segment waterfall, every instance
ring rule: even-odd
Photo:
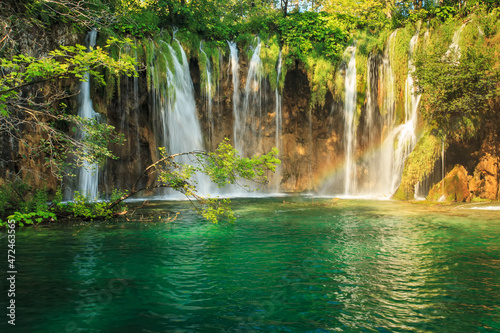
[[[282,113],[281,95],[279,93],[279,84],[282,66],[282,50],[280,49],[278,60],[277,69],[277,74],[275,94],[275,101],[276,107],[275,112],[276,112],[275,116],[276,126],[276,137],[275,142],[277,148],[281,151],[281,145],[282,123],[282,116],[281,111]]]
[[[345,91],[344,114],[345,123],[344,128],[345,166],[344,193],[345,195],[351,194],[354,190],[356,185],[356,165],[354,159],[354,154],[356,145],[355,140],[355,125],[356,103],[357,96],[356,77],[356,65],[355,54],[356,48],[353,46],[348,48],[347,52],[351,52],[351,56],[348,65],[345,78]]]
[[[160,71],[151,72],[156,76],[165,75],[167,84],[159,91],[159,78],[155,79],[157,86],[155,86],[157,104],[154,111],[159,114],[161,133],[161,137],[160,141],[161,145],[167,148],[167,153],[172,154],[204,150],[203,139],[195,102],[194,87],[190,74],[187,56],[178,40],[173,38],[178,47],[178,52],[170,45],[163,42],[170,57],[166,57],[165,53],[159,55],[171,59],[170,66],[167,66],[166,73],[157,73]],[[209,178],[203,175],[197,175],[196,178],[198,191],[202,194],[207,194],[210,190],[210,183]],[[177,161],[187,164],[192,164],[193,161],[188,156],[181,156]],[[175,195],[170,190],[169,194]]]
[[[80,194],[84,195],[91,200],[96,200],[98,197],[98,188],[99,168],[98,164],[90,164],[86,161],[83,161],[83,166],[78,169],[78,184],[77,188]],[[90,77],[88,71],[84,76],[85,80],[80,83],[80,93],[78,97],[79,103],[79,108],[78,115],[83,118],[96,119],[98,115],[94,110],[92,100],[90,94]],[[87,34],[87,44],[89,49],[96,46],[97,31],[94,29]],[[77,133],[80,138],[84,137],[86,135],[84,131]]]
[[[364,128],[365,133],[363,137],[365,146],[376,145],[377,133],[379,129],[376,120],[377,95],[374,95],[379,91],[376,89],[377,79],[372,71],[374,70],[378,70],[376,56],[370,55],[367,60],[367,81],[365,111],[366,114]],[[373,193],[377,184],[376,183],[379,178],[380,170],[376,162],[378,156],[368,156],[369,159],[367,169],[368,178],[364,183],[358,185],[364,185],[363,191],[367,186],[369,193]],[[359,191],[361,186],[357,186]]]
[[[279,152],[281,157],[282,151],[282,130],[283,126],[282,111],[281,96],[279,92],[279,83],[281,74],[282,66],[282,50],[280,49],[278,60],[277,69],[277,73],[275,95],[275,106],[276,104],[275,113],[275,122],[276,128],[275,145]],[[278,193],[280,191],[281,175],[281,165],[278,165],[276,169],[275,178],[275,189]]]
[[[212,87],[212,68],[211,64],[210,59],[204,51],[202,42],[200,42],[200,51],[204,56],[206,60],[206,74],[207,80],[204,91],[206,100],[207,115],[208,125],[208,139],[209,147],[212,147],[213,141],[214,122],[213,118],[212,105],[212,98],[213,94]]]
[[[419,31],[417,30],[416,34],[411,38],[409,47],[408,60],[408,72],[405,84],[405,116],[404,123],[398,126],[392,131],[391,136],[396,145],[396,148],[394,152],[394,161],[392,168],[391,193],[395,192],[399,186],[401,179],[405,161],[407,157],[413,149],[416,143],[417,110],[420,99],[420,95],[414,93],[415,91],[412,74],[414,72],[415,68],[413,64],[413,55],[418,41]]]
[[[446,53],[445,54],[446,57],[452,56],[456,56],[457,60],[461,55],[460,49],[459,42],[461,34],[468,22],[467,22],[463,24],[462,24],[460,28],[456,31],[455,31],[453,36],[452,38],[452,42],[449,47]]]
[[[261,41],[257,37],[257,45],[253,51],[249,66],[245,85],[243,102],[240,108],[236,108],[234,127],[235,139],[235,148],[240,152],[241,156],[248,157],[259,151],[261,143],[261,128],[260,123],[262,116],[262,94],[261,83],[263,71],[262,64],[260,57]],[[250,151],[246,148],[251,148]]]
[[[365,195],[389,197],[396,191],[400,184],[405,161],[415,146],[417,139],[416,133],[417,119],[417,113],[420,97],[415,91],[412,75],[415,69],[413,62],[413,55],[418,41],[419,31],[411,38],[408,57],[408,71],[405,83],[404,118],[396,127],[395,110],[396,97],[395,92],[395,78],[392,66],[392,61],[397,30],[389,36],[384,52],[380,66],[377,71],[374,55],[368,58],[367,69],[367,85],[365,133],[368,147],[376,148],[381,141],[381,147],[366,157],[366,174],[368,179],[358,186],[357,192]],[[375,121],[375,115],[379,116],[375,111],[377,104],[380,108],[381,121]],[[377,94],[383,94],[382,96],[373,94],[378,85]],[[352,162],[346,160],[346,167],[350,166]],[[346,100],[349,92],[346,87]],[[374,77],[378,73],[380,78]],[[346,135],[350,135],[346,130]]]
[[[233,110],[234,122],[235,124],[240,122],[238,109],[239,109],[240,94],[239,93],[239,58],[238,53],[237,46],[235,42],[228,42],[230,53],[230,59],[232,75],[233,91]],[[236,131],[237,131],[236,125],[233,125],[233,136],[235,147],[237,147],[237,135]]]
[[[392,192],[392,188],[391,184],[394,149],[394,136],[392,132],[394,127],[395,101],[395,78],[391,60],[394,52],[395,39],[397,34],[397,29],[389,36],[378,72],[380,76],[380,87],[377,92],[382,95],[380,108],[383,116],[383,121],[380,125],[374,122],[375,112],[378,96],[373,96],[372,87],[377,86],[378,83],[371,70],[372,66],[370,62],[374,59],[370,57],[368,63],[367,85],[368,93],[367,108],[368,144],[372,145],[376,145],[375,138],[375,130],[371,127],[380,126],[380,142],[382,142],[381,148],[373,154],[368,162],[368,181],[369,187],[366,194],[371,195],[381,195],[387,198]]]
[[[133,88],[134,110],[134,121],[136,128],[136,152],[137,170],[141,173],[144,167],[142,163],[141,154],[140,134],[139,115],[140,110],[139,105],[139,79],[136,75],[133,79]],[[136,62],[138,59],[137,48],[136,46],[135,54]],[[136,65],[136,70],[138,70],[138,65]]]

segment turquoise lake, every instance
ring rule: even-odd
[[[4,277],[1,284],[2,332],[354,332],[500,332],[500,211],[477,209],[488,205],[433,206],[386,201],[320,199],[309,197],[278,197],[232,200],[237,220],[234,224],[222,223],[215,225],[204,221],[184,202],[154,202],[131,217],[102,222],[26,227],[16,232],[16,327],[7,325],[7,283]],[[7,270],[7,237],[2,231],[0,244],[4,254],[3,275]],[[167,223],[165,217],[180,212],[177,220]]]

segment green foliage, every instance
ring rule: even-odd
[[[82,81],[88,80],[90,74],[98,84],[105,84],[105,77],[101,69],[106,68],[110,77],[122,75],[137,75],[135,68],[135,57],[125,50],[132,48],[130,39],[109,38],[104,48],[98,46],[90,50],[83,46],[61,46],[42,57],[37,58],[19,54],[9,59],[0,58],[3,74],[0,78],[0,112],[2,116],[9,117],[10,122],[19,126],[29,126],[42,137],[35,143],[27,142],[21,138],[20,143],[29,153],[20,157],[40,161],[58,177],[62,177],[69,168],[69,156],[75,156],[74,163],[78,167],[86,161],[92,163],[114,157],[107,147],[108,143],[123,143],[123,137],[117,134],[112,126],[99,123],[95,120],[85,119],[67,114],[65,103],[56,104],[62,99],[69,97],[66,91],[48,89],[44,101],[39,97],[21,96],[20,92],[31,87],[42,90],[50,83],[63,79],[72,78]],[[70,133],[70,128],[78,128],[87,134],[80,140]],[[112,56],[105,50],[116,50],[116,57]],[[18,128],[5,130],[8,135]]]
[[[499,70],[493,67],[495,60],[492,50],[486,46],[485,42],[478,38],[475,44],[459,51],[455,49],[449,49],[443,53],[443,47],[433,47],[422,50],[416,58],[416,70],[415,75],[424,106],[422,110],[422,115],[439,137],[451,137],[457,139],[472,138],[485,121],[489,113],[493,111],[491,101],[497,99],[499,95],[497,84],[499,77]]]
[[[38,210],[30,213],[25,213],[15,212],[14,214],[7,217],[7,220],[13,220],[22,228],[25,224],[36,225],[46,220],[57,221],[57,217],[55,213],[42,210]],[[7,222],[0,221],[0,227],[7,227]]]
[[[387,24],[387,14],[392,9],[389,7],[393,6],[393,1],[362,0],[327,0],[323,2],[325,10],[331,13],[341,15],[345,20],[349,20],[355,25],[359,27],[379,28]]]
[[[346,45],[349,40],[349,27],[347,23],[332,15],[323,12],[319,13],[313,12],[305,12],[301,13],[294,13],[282,18],[278,22],[278,31],[280,32],[282,41],[289,47],[289,54],[294,57],[304,60],[307,55],[312,55],[316,57],[323,57],[331,61],[335,62],[339,61]]]
[[[202,202],[203,205],[201,211],[201,215],[209,221],[215,223],[217,223],[221,218],[225,218],[229,222],[235,222],[236,218],[233,211],[230,208],[230,203],[231,203],[230,199],[206,198]]]
[[[479,26],[484,34],[485,37],[488,38],[492,37],[498,32],[500,24],[498,17],[500,13],[500,8],[494,8],[491,12],[487,13],[487,8],[480,7],[475,14],[473,19],[477,21]]]
[[[277,157],[279,154],[277,148],[273,148],[269,153],[249,158],[244,158],[239,155],[236,149],[231,146],[229,139],[225,138],[218,146],[215,151],[208,153],[207,159],[202,166],[201,171],[210,176],[211,180],[220,187],[230,184],[235,184],[241,179],[246,179],[261,183],[267,182],[266,171],[274,172],[280,161]],[[242,186],[248,187],[247,184]]]
[[[199,213],[210,221],[216,223],[222,218],[226,218],[230,221],[234,221],[234,216],[228,205],[230,201],[217,198],[205,198],[197,193],[195,176],[202,173],[210,177],[211,181],[219,187],[223,187],[228,184],[236,184],[248,189],[249,185],[241,184],[242,179],[260,183],[267,183],[267,172],[274,172],[280,161],[277,157],[279,151],[274,147],[269,153],[249,158],[242,158],[230,143],[230,139],[225,138],[218,146],[214,152],[191,152],[169,155],[164,148],[160,148],[162,158],[153,165],[158,173],[158,180],[162,187],[169,187],[183,194],[192,201]],[[183,163],[176,160],[182,156],[191,156],[192,164]]]
[[[361,30],[357,30],[355,38],[356,40],[357,54],[367,57],[371,54],[379,53],[383,53],[385,44],[392,30],[388,29],[384,29],[373,31],[367,28]]]
[[[454,7],[450,6],[440,6],[434,8],[433,14],[442,21],[444,22],[452,18],[453,18],[456,13],[456,11]]]
[[[394,43],[394,48],[391,53],[391,66],[394,72],[395,82],[396,110],[396,115],[398,119],[404,119],[405,112],[404,107],[405,85],[408,73],[408,57],[410,40],[415,33],[415,27],[409,24],[407,27],[399,29],[397,31]]]
[[[17,180],[8,184],[0,186],[0,228],[6,226],[8,220],[13,220],[21,227],[27,224],[37,225],[37,224],[48,221],[58,221],[58,216],[63,217],[79,218],[84,220],[105,219],[109,219],[117,213],[126,210],[126,206],[120,204],[111,208],[111,203],[126,194],[128,192],[114,189],[110,196],[109,201],[98,201],[92,200],[75,191],[73,202],[62,202],[62,193],[60,189],[56,192],[51,203],[48,200],[48,193],[45,188],[37,189],[33,188],[21,180]]]
[[[5,217],[8,212],[17,209],[21,210],[22,212],[26,212],[26,205],[25,198],[30,191],[30,187],[27,183],[20,180],[21,179],[17,179],[11,182],[0,186],[0,217]],[[38,202],[37,204],[31,206],[39,206]]]
[[[275,91],[277,83],[279,85],[280,91],[282,91],[284,82],[284,77],[286,74],[286,72],[281,72],[280,82],[278,82],[277,73],[277,65],[280,51],[280,47],[277,36],[273,35],[266,40],[263,36],[262,39],[262,46],[260,56],[262,63],[264,74],[268,76],[271,90]]]
[[[127,191],[125,191],[114,189],[110,196],[109,201],[93,200],[75,190],[73,201],[64,203],[57,200],[53,200],[53,205],[56,211],[63,213],[72,217],[80,218],[85,220],[108,219],[114,216],[117,212],[126,210],[126,207],[122,205],[118,205],[111,208],[113,202],[127,193]]]
[[[406,161],[400,186],[394,197],[400,200],[407,200],[413,198],[415,185],[433,172],[436,161],[440,158],[441,148],[441,140],[429,131],[427,131],[420,139]]]
[[[219,83],[220,68],[219,67],[220,64],[219,59],[219,51],[220,51],[218,43],[208,41],[210,42],[200,42],[199,50],[198,54],[199,68],[200,66],[201,86],[206,88],[208,83],[207,67],[210,67],[211,71],[211,90],[208,97],[213,98],[217,90],[217,86]],[[201,51],[203,48],[203,52]]]
[[[324,12],[319,13],[313,12],[306,12],[300,13],[296,12],[289,15],[278,20],[277,25],[278,30],[281,35],[281,42],[284,44],[283,51],[284,58],[282,79],[284,80],[287,68],[293,66],[294,59],[299,59],[305,66],[309,81],[312,94],[310,101],[312,105],[323,105],[327,90],[333,92],[336,67],[340,61],[345,48],[350,39],[349,35],[350,23],[335,15],[331,15]]]
[[[4,69],[4,74],[0,78],[0,113],[6,117],[9,113],[7,106],[7,100],[17,98],[20,90],[25,87],[45,81],[68,78],[76,78],[82,81],[87,80],[86,72],[92,76],[99,83],[105,85],[104,77],[100,71],[104,66],[110,70],[112,75],[119,75],[123,74],[132,75],[137,75],[135,69],[135,59],[125,54],[120,59],[115,59],[108,54],[103,48],[97,47],[87,52],[87,48],[81,45],[74,46],[61,46],[44,57],[38,58],[27,56],[22,54],[13,56],[13,59],[0,58],[0,66]],[[115,38],[110,38],[105,48],[109,48],[113,44],[120,44],[132,42],[128,40],[121,41]]]
[[[47,204],[48,198],[47,192],[45,188],[38,189],[34,189],[25,182],[19,179],[14,181],[0,186],[0,220],[14,220],[19,226],[23,226],[26,224],[36,224],[40,223],[44,220],[58,220],[53,212],[50,212]],[[8,222],[0,222],[0,227],[5,227]]]
[[[74,194],[73,202],[68,203],[66,209],[71,211],[75,217],[80,217],[84,219],[90,219],[101,218],[108,219],[112,217],[113,213],[109,208],[108,210],[109,202],[93,202],[87,197],[83,195],[76,191]]]
[[[334,80],[336,69],[336,67],[334,63],[326,59],[312,56],[307,56],[305,62],[309,83],[311,90],[311,96],[310,101],[311,105],[322,105],[324,104],[327,91],[333,92],[334,88]]]
[[[156,13],[143,7],[137,6],[134,9],[129,6],[127,11],[121,15],[116,23],[114,23],[113,28],[123,34],[129,34],[138,38],[142,38],[154,35],[160,31],[159,25],[160,23],[160,19]]]

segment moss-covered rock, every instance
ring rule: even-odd
[[[418,182],[423,180],[425,176],[427,176],[432,173],[440,156],[441,141],[429,131],[426,131],[422,136],[409,156],[405,164],[401,181],[400,186],[392,198],[396,200],[410,200],[414,198],[415,186]]]
[[[461,165],[456,165],[445,177],[442,181],[437,184],[430,190],[427,200],[434,201],[459,202],[468,202],[471,198],[468,183],[468,175],[466,169]]]

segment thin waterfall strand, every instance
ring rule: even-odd
[[[344,135],[345,157],[345,165],[344,194],[348,195],[353,193],[355,188],[356,166],[354,159],[355,145],[355,119],[357,94],[356,83],[356,63],[355,54],[356,48],[354,46],[347,49],[351,54],[346,73],[345,80],[345,95],[344,110],[345,130]]]
[[[203,44],[204,43],[200,42],[200,51],[204,56],[206,60],[206,83],[204,92],[205,92],[206,103],[208,123],[208,137],[209,147],[211,147],[213,143],[213,136],[214,124],[212,108],[212,99],[213,91],[212,84],[212,68],[211,64],[210,59],[207,55],[203,49]]]
[[[86,161],[83,161],[83,165],[78,172],[79,179],[78,186],[78,191],[91,200],[96,200],[98,197],[98,190],[99,168],[98,164],[90,164]],[[82,83],[81,81],[79,99],[80,105],[78,113],[80,117],[90,119],[96,119],[98,115],[94,110],[90,92],[90,83],[89,81],[90,77],[88,71],[85,75],[85,79]],[[92,48],[96,46],[97,31],[94,29],[87,34],[88,47]],[[80,132],[79,136],[82,138],[86,135],[85,132]]]
[[[228,40],[228,44],[230,51],[230,58],[232,78],[233,88],[233,109],[234,123],[237,124],[240,122],[238,109],[239,109],[240,94],[239,93],[239,59],[237,46],[235,42],[229,42]],[[233,131],[233,138],[236,147],[237,132],[236,134],[237,128],[234,124]]]
[[[261,42],[257,37],[257,45],[254,50],[250,63],[245,85],[244,96],[242,107],[237,109],[237,117],[235,117],[235,146],[242,156],[248,157],[259,151],[261,140],[261,128],[260,123],[262,116],[262,94],[261,84],[263,72],[262,63],[260,58]],[[253,148],[252,151],[248,151],[247,147]],[[252,143],[251,145],[248,145],[248,139]]]
[[[281,96],[279,92],[279,83],[281,74],[282,64],[282,50],[280,49],[278,60],[277,69],[277,73],[275,95],[275,102],[276,106],[275,113],[275,122],[276,128],[275,145],[279,152],[281,158],[282,150],[282,129],[283,125]],[[281,165],[278,165],[276,169],[275,176],[275,191],[278,192],[280,191],[281,177]]]

